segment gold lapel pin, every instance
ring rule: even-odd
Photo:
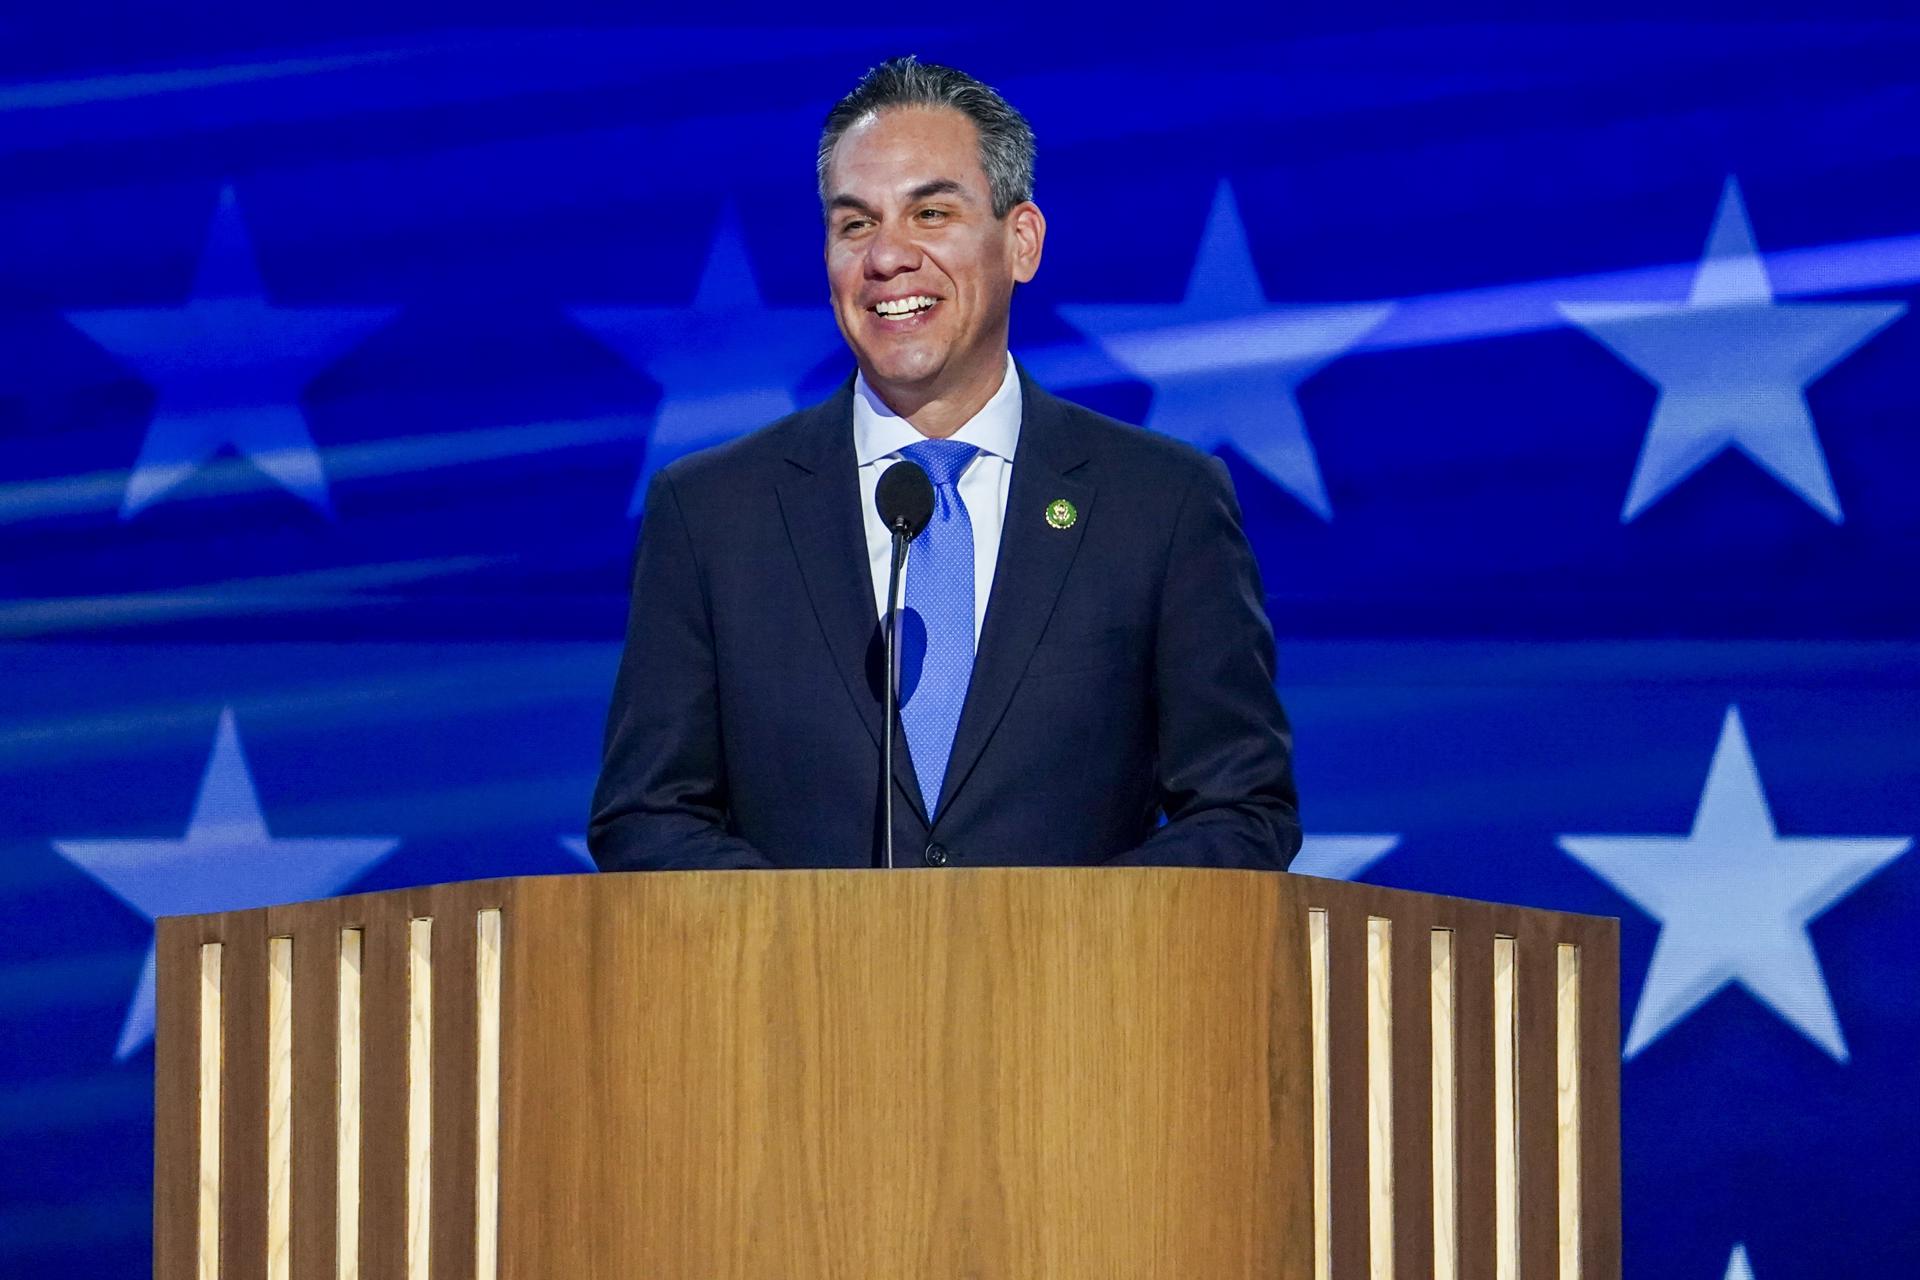
[[[1071,528],[1077,521],[1077,510],[1072,502],[1064,498],[1053,500],[1046,508],[1045,517],[1048,524],[1056,530],[1065,530]]]

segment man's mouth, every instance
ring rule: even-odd
[[[874,304],[868,309],[881,318],[891,320],[908,319],[925,313],[933,308],[940,300],[930,295],[915,295],[903,298],[884,300]]]

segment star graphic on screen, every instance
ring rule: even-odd
[[[69,311],[66,318],[148,383],[155,395],[154,412],[122,499],[121,519],[130,519],[173,490],[226,448],[243,457],[266,476],[326,516],[333,512],[322,461],[299,402],[302,392],[315,376],[392,317],[392,308],[288,308],[269,303],[231,185],[221,192],[188,302],[180,307]]]
[[[1076,304],[1059,306],[1059,313],[1133,375],[1153,384],[1153,399],[1144,425],[1210,451],[1227,444],[1324,520],[1332,519],[1332,509],[1295,392],[1300,383],[1354,346],[1390,313],[1393,304],[1274,305],[1264,295],[1230,186],[1223,181],[1218,189],[1183,301],[1177,304]]]
[[[347,838],[275,838],[270,836],[242,749],[232,708],[221,712],[217,733],[184,837],[177,839],[87,839],[53,841],[58,852],[150,921],[159,916],[229,911],[314,899],[339,894],[401,843],[397,837]],[[156,955],[151,941],[116,1047],[116,1059],[126,1059],[150,1039],[154,1031]]]
[[[1777,303],[1755,240],[1738,183],[1729,176],[1689,297],[1684,303],[1607,302],[1558,304],[1560,312],[1657,385],[1659,394],[1621,514],[1623,524],[1633,519],[1726,449],[1734,447],[1837,525],[1844,519],[1803,389],[1907,310],[1900,302]]]
[[[1797,837],[1777,834],[1738,710],[1729,706],[1689,835],[1561,835],[1559,846],[1659,921],[1660,930],[1625,1048],[1627,1058],[1643,1050],[1727,984],[1736,982],[1840,1062],[1848,1061],[1847,1048],[1807,925],[1911,846],[1911,838]]]
[[[1723,1280],[1755,1280],[1743,1245],[1736,1245],[1730,1257]]]
[[[827,309],[819,307],[773,307],[762,302],[737,218],[730,208],[722,213],[693,301],[685,307],[593,306],[571,308],[573,317],[622,358],[660,383],[662,391],[629,507],[629,515],[639,515],[653,474],[680,456],[732,439],[795,411],[794,385],[840,347],[840,337]]]
[[[1397,847],[1401,837],[1397,835],[1308,835],[1304,837],[1302,846],[1288,869],[1292,873],[1332,879],[1350,880],[1359,876]]]
[[[563,848],[582,863],[586,871],[598,872],[598,867],[590,854],[586,837],[582,836],[561,836],[559,841]]]

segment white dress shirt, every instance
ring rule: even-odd
[[[984,407],[949,438],[973,445],[979,450],[962,471],[957,487],[967,509],[973,536],[975,564],[975,643],[977,647],[991,591],[1022,417],[1020,385],[1010,353],[1001,385]],[[853,430],[870,571],[878,621],[885,614],[892,536],[875,509],[874,500],[880,474],[901,457],[903,447],[928,439],[905,418],[894,413],[857,374],[853,407]]]

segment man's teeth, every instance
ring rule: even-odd
[[[881,316],[894,317],[905,316],[932,307],[938,300],[934,298],[925,295],[879,302],[872,308]]]

